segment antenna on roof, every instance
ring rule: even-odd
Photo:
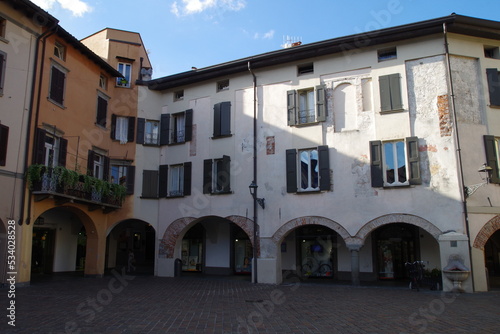
[[[283,36],[283,44],[280,46],[283,48],[289,48],[301,45],[302,44],[301,37],[296,37],[290,36],[286,35],[288,36]]]

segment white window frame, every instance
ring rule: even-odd
[[[320,190],[319,173],[319,157],[317,148],[310,149],[306,149],[298,150],[298,170],[298,192],[318,191]],[[315,160],[316,162],[315,170],[312,170],[312,161]],[[316,185],[313,184],[313,173],[315,173],[316,179]],[[306,175],[303,174],[303,167],[307,168]],[[301,163],[304,161],[306,163],[305,166]]]
[[[153,145],[158,145],[159,143],[160,137],[159,133],[160,129],[160,121],[154,120],[145,120],[144,135],[144,144]]]
[[[93,168],[93,175],[94,177],[99,179],[103,179],[104,175],[104,156],[98,153],[95,153],[94,155]]]
[[[54,56],[61,60],[65,61],[66,51],[66,50],[65,46],[60,43],[56,41],[54,45]]]
[[[121,145],[122,144],[126,144],[128,141],[128,126],[129,118],[127,117],[121,116],[117,116],[116,118],[115,131],[115,140],[119,140]]]
[[[50,167],[54,167],[58,166],[59,154],[59,137],[53,135],[49,133],[46,133],[45,138],[45,155],[44,162],[45,166]],[[52,143],[48,142],[48,140],[52,140]]]
[[[129,88],[130,86],[131,77],[132,73],[132,64],[129,63],[119,62],[117,66],[118,70],[123,76],[124,77],[118,78],[117,77],[116,84],[119,87]],[[124,78],[126,82],[121,82]]]
[[[173,197],[184,196],[184,167],[183,163],[178,165],[173,165],[169,166],[169,170],[168,191],[168,196]]]
[[[183,112],[179,113],[171,114],[170,127],[170,135],[171,137],[169,142],[172,143],[184,143],[185,141],[185,112]]]
[[[305,89],[297,90],[298,100],[298,108],[297,112],[298,112],[297,118],[298,120],[298,124],[308,124],[316,122],[316,105],[315,100],[316,94],[314,88],[309,88]]]
[[[404,186],[408,186],[410,177],[407,154],[406,141],[407,140],[401,139],[398,140],[382,141],[383,174],[384,186],[391,187]],[[391,183],[389,183],[387,175],[389,170],[388,167],[392,167],[398,165],[401,161],[404,162],[404,168],[406,180],[402,182],[399,179],[399,174],[397,171],[402,167],[393,168],[394,172],[394,181]],[[391,145],[389,153],[387,145]],[[402,148],[403,155],[401,155],[400,148]]]
[[[125,165],[117,163],[111,162],[110,165],[110,173],[111,183],[118,184],[123,186],[126,187],[127,183],[127,179],[128,165]]]

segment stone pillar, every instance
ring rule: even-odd
[[[282,281],[281,265],[281,261],[278,261],[278,249],[275,243],[272,238],[260,238],[260,256],[257,260],[257,283],[276,284],[280,284]]]
[[[360,274],[359,253],[360,248],[363,246],[363,240],[356,238],[349,238],[345,240],[347,248],[351,251],[351,282],[353,286],[358,286],[360,283],[360,277],[359,279]]]

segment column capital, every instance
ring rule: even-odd
[[[354,237],[349,237],[344,240],[346,244],[346,247],[351,251],[358,251],[364,246],[364,242],[360,238]]]

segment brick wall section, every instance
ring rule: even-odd
[[[476,248],[483,250],[486,243],[489,239],[496,231],[500,230],[500,216],[495,216],[495,217],[485,224],[476,237],[474,241],[473,247]]]
[[[441,137],[450,136],[451,136],[452,131],[451,118],[450,119],[449,104],[448,95],[441,95],[437,97],[438,116],[439,114],[440,131]]]

